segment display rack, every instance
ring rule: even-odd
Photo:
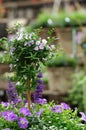
[[[43,0],[36,2],[31,1],[27,0],[28,1],[22,1],[8,2],[4,2],[3,5],[5,8],[9,8],[18,7],[39,7],[45,5],[50,5],[51,4],[52,5],[54,1],[55,0]]]

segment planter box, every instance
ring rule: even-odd
[[[53,91],[57,91],[57,94],[61,93],[59,94],[69,93],[67,92],[71,89],[72,85],[71,77],[74,72],[75,69],[72,67],[54,67],[56,68],[50,67],[52,68],[48,68],[48,74],[49,86],[49,90],[53,92]]]

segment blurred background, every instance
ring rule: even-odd
[[[45,84],[45,89],[43,93],[43,96],[47,98],[48,101],[54,100],[56,103],[61,102],[66,102],[70,104],[72,108],[78,107],[82,111],[86,111],[86,0],[0,0],[0,38],[5,37],[10,37],[12,36],[8,34],[7,29],[13,28],[13,26],[17,23],[19,23],[26,27],[31,31],[41,28],[41,32],[40,35],[44,38],[48,37],[47,36],[47,31],[53,28],[54,31],[53,31],[52,35],[57,37],[57,41],[54,43],[57,48],[57,50],[61,51],[60,55],[54,58],[48,63],[46,68],[42,66],[44,77],[43,79]],[[4,42],[4,44],[0,43],[0,101],[7,101],[6,91],[8,83],[7,76],[8,78],[8,76],[12,78],[13,74],[14,73],[10,71],[9,64],[10,66],[9,56],[5,55],[6,51],[5,49],[6,45]]]

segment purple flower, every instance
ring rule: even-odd
[[[39,49],[37,45],[34,49],[36,51],[40,50]]]
[[[39,47],[39,49],[43,50],[44,48],[44,44],[42,42]]]
[[[62,104],[61,102],[61,104],[54,107],[52,109],[53,112],[60,113],[64,110],[68,110],[71,109],[69,105],[63,102]]]
[[[21,108],[20,108],[19,112],[25,116],[30,116],[31,114],[28,108],[23,108],[25,107]]]
[[[8,102],[1,102],[2,106],[7,107],[11,104]]]
[[[8,83],[8,89],[6,91],[9,103],[10,102],[14,102],[12,103],[17,104],[19,102],[18,97],[17,91],[15,86],[12,84],[10,80],[8,80],[9,85]]]
[[[28,121],[25,117],[22,117],[18,118],[18,124],[20,128],[24,129],[28,128]]]
[[[42,72],[39,72],[37,76],[39,78],[37,81],[38,85],[37,84],[35,92],[33,96],[34,100],[35,103],[40,104],[46,104],[47,102],[47,100],[42,98],[42,94],[44,87],[43,81],[39,79],[41,78],[43,77]]]
[[[39,79],[38,78],[37,83],[42,84],[43,84],[43,81]]]
[[[61,113],[62,111],[61,105],[58,105],[52,108],[52,112]]]
[[[44,98],[37,98],[35,101],[35,103],[40,104],[46,104],[47,102],[48,101]]]
[[[17,120],[17,115],[12,111],[5,111],[1,113],[1,116],[7,120],[7,121],[14,122],[12,121]]]
[[[38,113],[37,111],[37,115],[40,117],[42,114],[44,110],[42,109],[40,109]]]
[[[43,91],[44,87],[44,84],[41,84],[36,87],[36,92],[38,92],[38,93]]]
[[[65,110],[71,109],[69,108],[71,107],[67,104],[63,102],[61,104],[62,109]]]
[[[42,72],[39,72],[37,77],[40,78],[44,77],[43,76]]]
[[[11,49],[11,53],[12,53],[16,50],[15,49],[13,46]]]
[[[31,46],[31,42],[29,42],[26,44],[30,47]]]
[[[80,112],[81,116],[82,116],[81,119],[86,122],[86,114],[85,116],[84,112]]]

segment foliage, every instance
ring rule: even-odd
[[[64,67],[70,66],[75,67],[77,64],[76,59],[69,56],[64,53],[59,53],[61,54],[56,55],[50,60],[47,62],[47,66],[50,67],[59,67],[66,66]]]
[[[1,40],[0,38],[0,63],[4,63],[7,64],[11,62],[10,60],[10,56],[8,52],[8,47],[7,40],[4,36]]]
[[[79,111],[84,111],[84,108],[85,102],[83,102],[83,87],[86,83],[86,77],[84,72],[82,71],[78,72],[73,75],[73,86],[69,94],[68,99],[70,103],[74,106],[78,107]]]
[[[6,50],[6,42],[5,44],[6,39],[5,38],[1,38],[3,39],[0,39],[0,51]]]
[[[41,105],[37,104],[32,104],[31,110],[29,112],[29,109],[27,107],[27,102],[25,105],[23,101],[19,103],[18,102],[17,107],[16,105],[14,110],[14,105],[10,104],[6,102],[5,104],[3,101],[1,105],[0,103],[0,129],[5,130],[16,130],[14,129],[20,130],[24,130],[22,129],[29,130],[37,130],[35,129],[42,130],[61,130],[81,130],[86,129],[86,125],[83,123],[81,123],[82,118],[78,117],[77,114],[77,110],[73,111],[66,103],[62,103],[58,105],[55,105],[55,104],[51,102],[46,104]],[[21,106],[23,105],[24,107]]]
[[[84,24],[85,24],[86,19],[86,15],[84,11],[74,11],[70,13],[69,12],[61,11],[57,14],[56,13],[54,14],[51,13],[50,15],[50,12],[42,12],[39,14],[37,19],[32,23],[30,24],[32,25],[30,25],[33,30],[33,28],[46,27],[63,27],[70,26],[74,27],[83,25]]]
[[[0,53],[0,63],[9,64],[11,63],[10,56],[5,50],[4,52]]]

